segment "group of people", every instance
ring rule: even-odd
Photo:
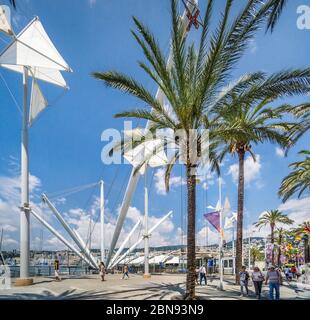
[[[262,272],[258,267],[255,266],[251,276],[244,265],[239,273],[241,296],[249,295],[248,285],[251,277],[255,290],[256,298],[259,299],[261,298],[262,286],[265,281],[265,285],[269,284],[269,300],[280,300],[280,285],[282,284],[282,280],[281,271],[277,269],[273,266],[270,266],[265,276]]]

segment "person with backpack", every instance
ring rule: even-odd
[[[262,285],[265,278],[263,274],[258,267],[254,267],[254,271],[253,271],[251,276],[252,278],[253,284],[255,289],[256,297],[257,299],[261,299],[261,297]]]
[[[241,295],[239,296],[243,297],[244,295],[244,288],[245,290],[245,294],[247,297],[249,293],[248,288],[248,281],[250,276],[249,275],[248,271],[246,271],[246,267],[244,266],[242,266],[240,273],[239,271],[240,283]]]
[[[268,281],[269,283],[269,296],[270,300],[274,300],[274,290],[275,292],[275,299],[278,300],[280,299],[280,286],[282,283],[282,277],[280,272],[276,270],[274,266],[271,266],[268,271],[267,274],[265,284],[267,285]]]

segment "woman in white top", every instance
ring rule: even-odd
[[[261,298],[262,285],[264,280],[264,276],[263,274],[258,267],[254,267],[254,271],[253,271],[251,276],[252,278],[253,283],[255,288],[256,298],[259,299]]]

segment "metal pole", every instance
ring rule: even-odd
[[[248,268],[250,271],[251,265],[251,234],[249,230],[249,242],[248,257]]]
[[[32,209],[31,212],[36,219],[41,223],[52,233],[62,242],[71,250],[76,253],[79,257],[89,265],[92,265],[92,263],[73,246],[61,235],[47,222],[35,212]]]
[[[148,232],[148,197],[147,178],[147,168],[146,166],[145,172],[145,176],[144,195],[144,205],[145,209],[144,222],[144,267],[144,273],[143,277],[146,278],[150,278],[149,267],[149,236],[150,236]]]
[[[120,212],[113,235],[110,247],[107,258],[106,263],[109,264],[111,257],[117,243],[124,221],[132,198],[137,186],[140,176],[139,172],[135,172],[135,168],[132,168],[131,176],[130,176],[126,191],[123,200]],[[185,10],[182,17],[183,25],[183,37],[186,37],[188,31],[187,27],[189,23],[189,19],[187,16],[187,10]],[[189,10],[193,10],[198,4],[198,0],[187,1],[187,6]],[[163,99],[163,94],[161,89],[159,88],[156,94],[156,99],[159,100]],[[172,61],[172,50],[171,48],[167,64],[168,69],[171,65]],[[145,128],[148,128],[150,124],[149,120]]]
[[[220,276],[220,280],[219,289],[222,290],[223,290],[223,263],[222,259],[223,254],[222,249],[223,251],[223,236],[222,215],[222,202],[221,183],[221,177],[219,177],[219,202],[220,208],[219,212],[220,220],[220,235],[219,254],[219,260]]]
[[[94,260],[94,259],[91,254],[87,251],[87,249],[79,240],[76,235],[76,232],[74,232],[61,215],[55,207],[49,200],[47,196],[44,194],[42,194],[42,198],[44,202],[45,201],[56,217],[65,229],[76,244],[79,248],[85,255],[90,261]],[[94,263],[94,268],[98,268],[99,267],[95,264]]]
[[[100,213],[101,231],[101,261],[104,262],[105,262],[105,239],[104,220],[104,183],[101,179],[100,184]]]
[[[131,237],[134,233],[141,222],[140,220],[139,220],[130,232],[122,244],[119,248],[116,253],[113,257],[109,265],[108,264],[108,268],[110,268],[122,252],[125,246]]]
[[[235,275],[235,239],[234,235],[235,231],[235,221],[233,221],[232,239],[232,250],[233,266],[233,275]]]
[[[21,156],[21,205],[20,228],[20,279],[18,283],[20,285],[28,285],[33,283],[32,279],[29,279],[30,248],[30,220],[29,197],[29,174],[28,151],[28,69],[24,66],[23,79],[23,108],[22,131]]]
[[[111,268],[112,268],[120,262],[125,259],[127,255],[131,253],[143,240],[144,237],[143,236],[134,244],[112,265],[111,264]],[[149,230],[149,234],[150,234],[163,222],[170,216],[172,215],[173,211],[170,211],[169,213],[162,218]]]

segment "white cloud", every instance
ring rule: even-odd
[[[276,147],[275,152],[278,157],[283,158],[284,158],[285,154],[284,150],[282,148],[278,147]]]
[[[165,184],[165,169],[163,168],[161,168],[157,170],[154,176],[155,182],[155,186],[157,194],[161,195],[165,195],[167,194]],[[170,181],[170,189],[180,186],[185,184],[185,180],[180,176],[171,176]]]
[[[248,185],[252,182],[259,179],[260,177],[260,172],[262,167],[260,155],[256,155],[256,161],[253,160],[251,156],[248,156],[245,160],[244,164],[244,168],[245,184]],[[239,165],[238,164],[234,164],[230,166],[227,174],[232,176],[233,181],[236,183],[238,182],[239,169]]]
[[[293,199],[289,200],[285,203],[280,205],[278,208],[279,210],[288,215],[289,218],[295,221],[294,226],[298,226],[297,225],[310,220],[310,210],[309,212],[310,204],[310,197],[305,197],[307,198],[299,199]]]
[[[257,49],[257,44],[255,40],[253,39],[251,39],[249,45],[250,54],[251,53],[253,54],[256,53]]]

